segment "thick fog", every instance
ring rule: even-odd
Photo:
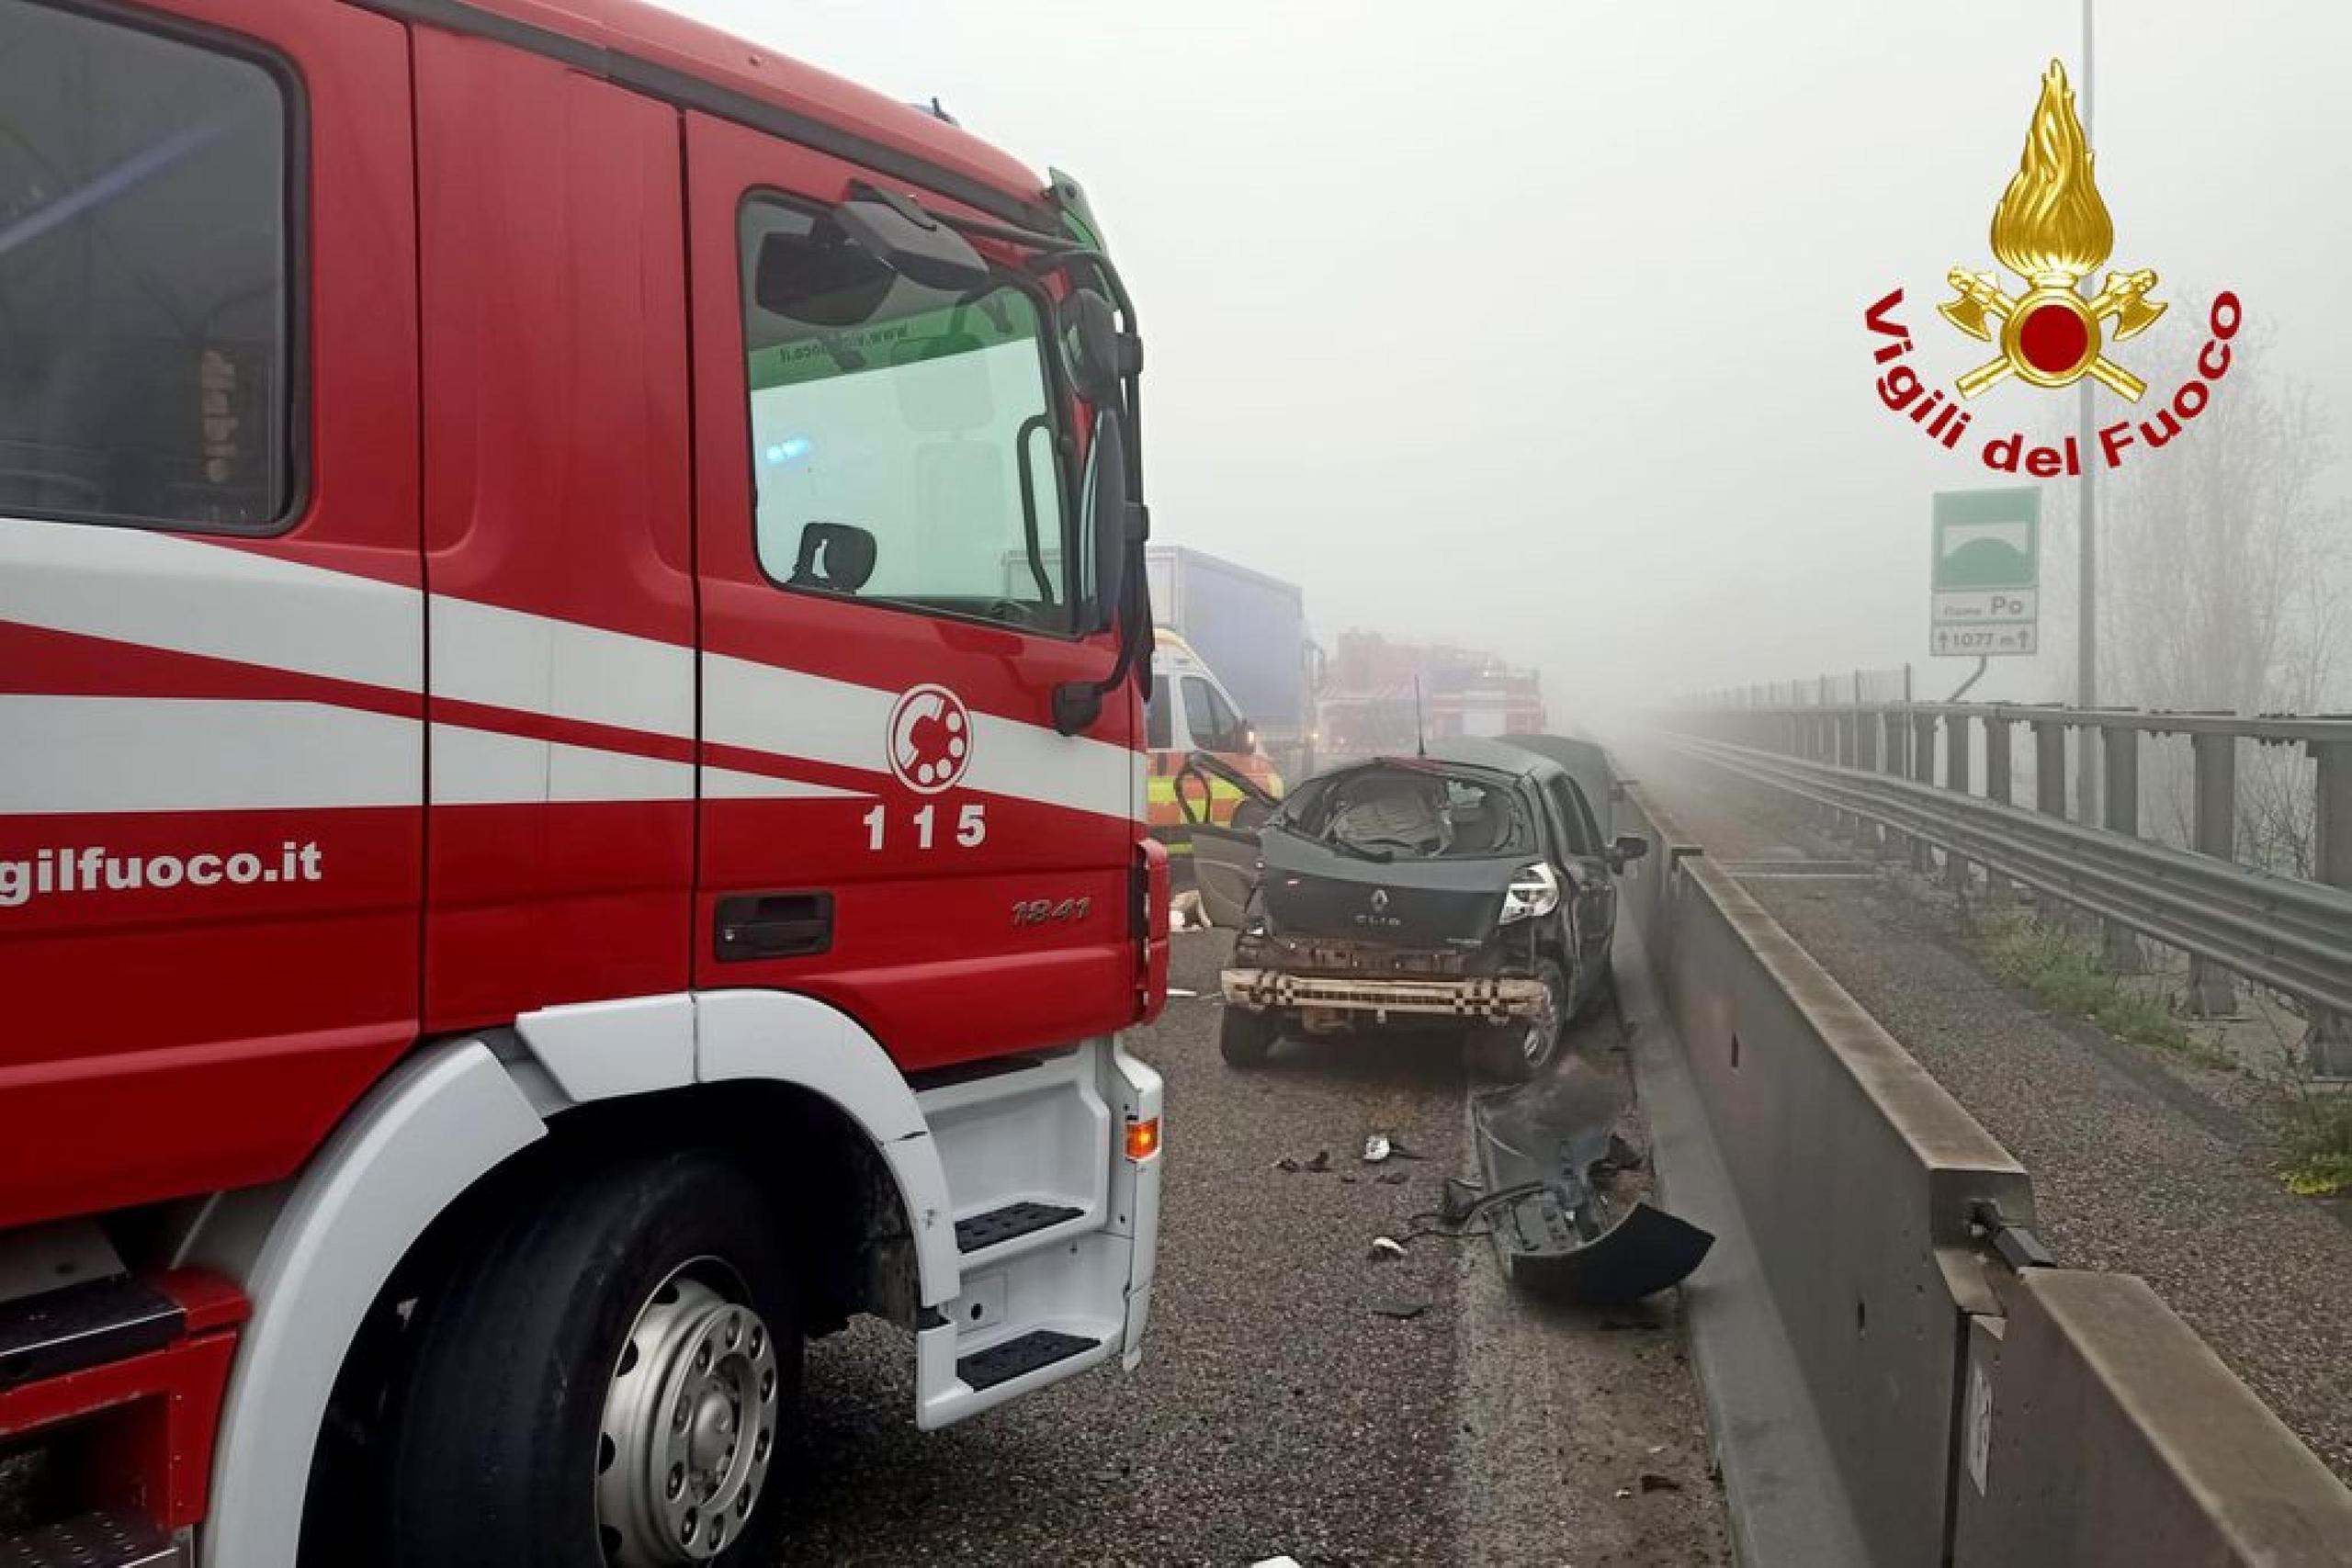
[[[1148,341],[1148,472],[1157,533],[1303,582],[1318,637],[1353,626],[1472,643],[1543,669],[1554,712],[1706,686],[1916,660],[1924,694],[1956,684],[1971,661],[1926,659],[1930,492],[2009,481],[1933,443],[1878,401],[1864,309],[1899,284],[1922,378],[1942,384],[1987,355],[1935,316],[1948,267],[1994,268],[1985,228],[2018,161],[2045,63],[2058,55],[2083,86],[2077,7],[2006,0],[1953,7],[1807,1],[1790,5],[1078,3],[678,0],[680,8],[906,99],[938,97],[972,132],[1086,182],[1137,299]],[[2091,137],[2116,238],[2109,266],[2154,268],[2172,313],[2110,355],[2129,367],[2185,363],[2204,337],[2204,299],[2233,289],[2248,312],[2247,351],[2215,395],[2307,393],[2319,431],[2352,450],[2352,327],[2341,282],[2352,246],[2352,200],[2338,176],[2352,148],[2352,10],[2312,4],[2219,8],[2166,0],[2100,7]],[[2055,697],[2072,682],[2070,516],[2052,503],[2041,659],[1999,661],[1983,694]],[[2077,395],[2007,383],[1973,400],[1977,427],[2072,429]],[[2320,511],[2346,491],[2352,466],[2330,459],[2310,476]],[[2145,465],[2151,473],[2212,432],[2200,423]],[[2338,564],[2352,549],[2338,519],[2325,523]],[[2101,420],[2127,412],[2102,390]]]

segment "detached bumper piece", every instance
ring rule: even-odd
[[[1470,1204],[1487,1214],[1498,1257],[1514,1283],[1542,1296],[1601,1304],[1629,1303],[1678,1284],[1700,1265],[1713,1244],[1713,1235],[1641,1200],[1620,1211],[1597,1177],[1618,1158],[1611,1133],[1623,1099],[1600,1075],[1573,1059],[1555,1076],[1510,1091],[1483,1096],[1473,1106],[1479,1156],[1488,1196]]]
[[[184,1534],[203,1512],[220,1401],[247,1302],[227,1280],[188,1270],[145,1280],[120,1277],[78,1284],[0,1304],[0,1446],[36,1450],[53,1441],[92,1485],[74,1485],[74,1506],[91,1511],[50,1517],[0,1536],[0,1568],[162,1568],[185,1562]]]
[[[1409,1014],[1497,1021],[1536,1014],[1547,1002],[1543,984],[1534,978],[1483,976],[1451,979],[1395,979],[1344,976],[1313,976],[1263,968],[1234,968],[1221,972],[1222,992],[1227,1003],[1253,1008],[1311,1009],[1364,1012],[1379,1015]]]

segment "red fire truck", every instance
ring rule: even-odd
[[[0,0],[0,1561],[89,1564],[746,1564],[766,1561],[787,1512],[773,1461],[790,1427],[804,1339],[872,1313],[910,1334],[916,1423],[935,1428],[1100,1363],[1140,1354],[1159,1216],[1160,1084],[1118,1041],[1165,993],[1165,859],[1145,833],[1140,687],[1148,678],[1134,314],[1078,186],[1040,178],[948,123],[630,0]]]

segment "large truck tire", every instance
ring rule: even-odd
[[[1465,1052],[1471,1070],[1482,1077],[1503,1083],[1525,1083],[1552,1069],[1557,1060],[1564,1029],[1568,987],[1560,964],[1548,957],[1539,961],[1536,975],[1545,987],[1546,1004],[1536,1016],[1477,1027],[1471,1034]]]
[[[803,1346],[782,1227],[765,1190],[737,1165],[712,1150],[689,1150],[639,1157],[543,1188],[489,1229],[419,1309],[427,1315],[393,1396],[384,1555],[394,1568],[752,1568],[772,1562],[785,1508],[776,1450],[792,1437]]]

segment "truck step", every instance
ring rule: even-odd
[[[1026,1201],[1018,1201],[957,1221],[955,1227],[958,1252],[972,1253],[1082,1215],[1085,1210],[1075,1206]]]
[[[1042,1328],[956,1360],[957,1377],[975,1391],[983,1390],[1099,1347],[1102,1341]]]
[[[176,1541],[142,1519],[115,1511],[97,1511],[43,1526],[20,1535],[0,1536],[0,1568],[182,1568],[187,1560]]]

